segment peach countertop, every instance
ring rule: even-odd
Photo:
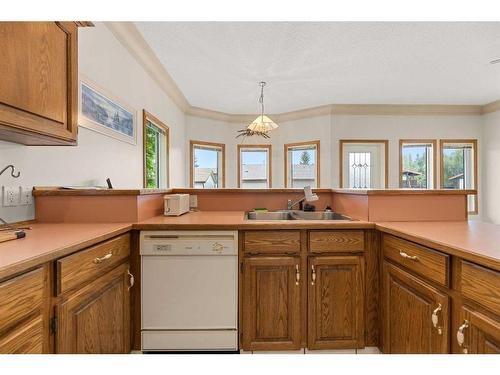
[[[31,224],[32,229],[27,232],[27,238],[0,243],[0,279],[85,248],[133,229],[142,230],[152,230],[199,229],[208,230],[269,229],[377,229],[465,259],[500,271],[500,226],[473,221],[467,222],[384,222],[374,223],[362,221],[337,221],[333,222],[321,221],[251,221],[245,220],[243,211],[204,211],[190,213],[177,217],[156,216],[136,223],[65,224],[45,224],[39,223]]]
[[[0,243],[0,279],[46,262],[85,248],[128,231],[132,228],[131,223],[81,224],[36,224],[29,224],[32,230],[26,230],[26,237],[24,238]]]

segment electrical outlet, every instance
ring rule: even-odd
[[[20,204],[20,188],[18,187],[10,187],[4,186],[3,189],[3,205],[4,207],[11,206],[16,206]]]
[[[191,195],[189,196],[190,208],[196,208],[197,206],[197,195]]]
[[[22,186],[24,187],[20,187],[20,204],[23,205],[29,205],[33,204],[33,197],[32,192],[33,188],[32,187]]]

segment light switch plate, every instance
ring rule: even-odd
[[[196,208],[197,206],[197,195],[191,195],[189,196],[190,208]]]
[[[20,204],[20,187],[3,186],[3,206],[5,207],[12,206],[16,206]]]

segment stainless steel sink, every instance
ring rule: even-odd
[[[327,211],[308,212],[297,210],[283,210],[279,211],[275,211],[261,212],[251,211],[246,213],[245,218],[248,220],[270,221],[283,220],[344,220],[353,221],[350,217],[336,213]]]

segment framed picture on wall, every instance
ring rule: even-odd
[[[79,92],[79,112],[78,125],[92,130],[113,138],[135,145],[137,141],[137,130],[136,111],[122,101],[84,77],[80,77]]]

